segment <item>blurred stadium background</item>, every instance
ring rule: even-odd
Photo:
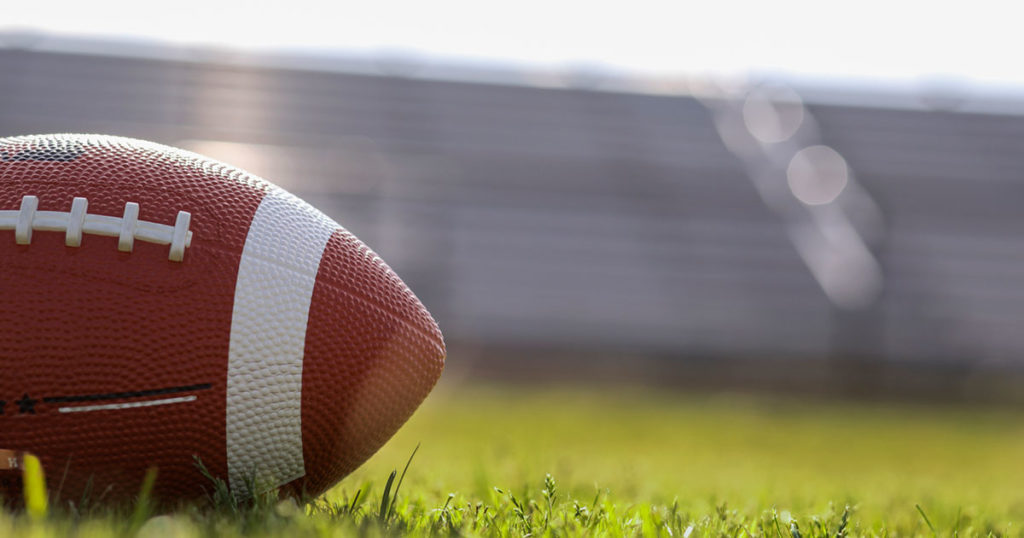
[[[450,345],[449,375],[525,380],[618,379],[683,386],[966,399],[1014,399],[1024,364],[1024,101],[925,87],[916,92],[763,81],[626,78],[586,69],[554,73],[448,66],[397,56],[374,59],[251,54],[7,32],[0,35],[0,136],[50,132],[96,132],[154,140],[219,158],[276,182],[321,208],[377,250],[413,288],[439,321]]]

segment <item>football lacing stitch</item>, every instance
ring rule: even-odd
[[[174,226],[138,220],[139,204],[127,201],[122,217],[88,214],[88,200],[82,197],[74,198],[69,212],[51,211],[38,211],[38,198],[34,196],[24,196],[19,210],[0,210],[0,230],[14,230],[16,243],[20,245],[30,244],[33,231],[65,231],[65,244],[70,247],[80,247],[83,234],[118,237],[118,251],[132,252],[135,240],[162,245],[170,245],[168,257],[169,261],[182,262],[186,247],[190,246],[193,234],[189,229],[191,216],[189,212],[179,210]]]

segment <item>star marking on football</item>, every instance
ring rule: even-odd
[[[32,399],[27,393],[22,396],[24,397],[14,402],[18,407],[19,414],[35,414],[35,405],[38,400]]]

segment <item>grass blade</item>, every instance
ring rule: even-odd
[[[397,475],[397,470],[393,470],[390,474],[383,491],[382,498],[378,518],[381,522],[385,522],[390,510],[391,505],[389,502],[389,498],[392,485]]]
[[[933,536],[937,537],[937,533],[934,527],[925,513],[919,504],[915,504],[916,509],[920,514],[924,520],[928,527],[932,532]]]
[[[159,470],[155,467],[150,467],[145,474],[131,519],[131,528],[135,530],[139,529],[152,513],[152,493]]]
[[[400,476],[391,499],[391,501],[388,512],[388,517],[390,518],[394,511],[394,507],[397,500],[399,490],[405,477],[412,460],[420,447],[420,444],[418,443],[411,454]]]
[[[45,518],[48,512],[48,502],[44,471],[38,458],[34,455],[27,453],[23,455],[23,490],[26,506],[26,510],[32,519],[37,520]]]

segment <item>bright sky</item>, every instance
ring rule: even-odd
[[[402,52],[443,59],[547,67],[607,67],[646,74],[781,74],[903,81],[931,79],[1024,86],[1024,69],[1018,55],[1024,48],[1020,13],[1006,7],[1015,3],[984,0],[945,3],[932,0],[717,0],[658,2],[645,0],[625,2],[527,0],[494,4],[477,0],[398,2],[387,0],[336,1],[180,0],[153,2],[134,0],[8,1],[1,11],[0,28],[33,29],[85,36],[124,36],[182,43],[248,48],[384,53]]]

